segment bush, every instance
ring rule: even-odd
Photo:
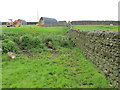
[[[69,38],[66,40],[61,40],[60,45],[63,47],[74,47],[74,45],[71,39]]]
[[[48,38],[44,38],[46,39],[42,42],[47,43],[50,41],[53,41],[51,37],[46,37]]]
[[[53,44],[53,39],[51,37],[47,37],[44,41],[43,44],[44,42],[47,47],[48,47],[49,42],[52,42]]]
[[[20,38],[20,42],[22,50],[23,49],[28,49],[32,48],[32,37],[28,36],[24,36]]]
[[[11,37],[11,41],[12,40],[16,43],[20,42],[19,41],[19,37],[13,37],[15,36]]]
[[[3,52],[3,53],[12,52],[17,52],[19,48],[18,47],[16,43],[8,39],[7,39],[3,40],[2,46]]]
[[[40,42],[39,38],[35,37],[34,38],[28,35],[27,35],[25,36],[24,36],[20,38],[20,42],[22,49],[31,49],[37,47],[39,47]]]
[[[10,39],[10,37],[5,34],[3,34],[1,38],[1,40]]]
[[[33,37],[32,44],[34,48],[39,47],[40,43],[40,42],[39,38],[35,37],[34,39]]]
[[[39,48],[44,49],[46,47],[45,44],[41,44],[40,43]]]
[[[61,43],[62,48],[63,47],[67,47],[70,46],[70,42],[67,40],[62,40]]]

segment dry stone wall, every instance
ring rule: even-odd
[[[83,31],[77,30],[70,28],[72,29],[70,29],[68,34],[76,45],[77,47],[81,47],[80,48],[88,60],[89,60],[97,67],[102,71],[111,82],[112,85],[118,87],[119,79],[118,81],[119,77],[119,73],[118,75],[119,72],[118,69],[119,71],[119,66],[120,60],[119,62],[120,55],[119,57],[120,53],[119,50],[120,42],[118,41],[120,38],[118,34],[119,33],[103,32],[95,32]]]
[[[72,25],[108,25],[113,24],[114,25],[118,25],[118,21],[72,21],[72,23],[71,21]]]

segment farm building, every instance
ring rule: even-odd
[[[53,18],[41,17],[39,21],[39,25],[44,25],[48,24],[49,26],[49,24],[53,25],[58,24],[57,20]]]
[[[67,22],[65,21],[59,21],[59,24],[62,25],[67,25]]]
[[[22,25],[27,25],[27,22],[24,20],[22,20]]]
[[[25,20],[19,19],[17,20],[15,20],[14,23],[16,25],[27,25],[27,22]]]

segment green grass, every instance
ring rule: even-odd
[[[4,33],[9,33],[21,35],[24,34],[29,34],[30,33],[32,35],[38,35],[42,33],[42,34],[47,33],[47,34],[51,34],[51,31],[53,35],[54,34],[60,35],[61,34],[65,34],[67,27],[48,27],[34,26],[28,26],[14,27],[10,27],[2,26],[3,32]]]
[[[18,55],[16,59],[10,59],[9,61],[6,55],[3,55],[3,88],[42,88],[40,87],[45,88],[105,88],[110,87],[108,84],[108,82],[105,77],[105,76],[99,73],[99,69],[98,71],[89,61],[88,62],[82,54],[78,52],[78,49],[73,48],[72,50],[68,48],[61,48],[57,53],[53,52],[44,52],[40,54],[38,53],[33,54],[33,56],[22,55]]]
[[[70,43],[69,44],[71,45],[67,45],[69,40],[68,39],[66,43],[60,38],[65,35],[67,31],[67,27],[46,27],[32,26],[12,27],[8,28],[8,27],[3,26],[3,40],[8,39],[14,41],[13,38],[18,37],[18,39],[27,34],[33,37],[33,38],[37,37],[40,38],[41,42],[40,44],[44,44],[44,41],[47,37],[52,39],[54,43],[54,48],[55,46],[56,50],[51,50],[53,49],[48,48],[44,45],[42,48],[38,47],[31,49],[29,49],[25,52],[21,52],[24,50],[20,50],[20,52],[16,52],[18,56],[14,59],[12,59],[8,58],[7,54],[3,52],[2,59],[2,67],[3,65],[2,72],[2,81],[3,79],[2,87],[5,88],[110,88],[109,83],[109,82],[105,77],[104,75],[100,73],[99,69],[95,68],[93,64],[86,59],[79,49],[75,47]]]
[[[81,30],[93,31],[98,32],[106,31],[107,32],[118,32],[118,25],[112,25],[114,26],[106,25],[73,25],[73,28]]]

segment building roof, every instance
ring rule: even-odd
[[[42,20],[42,24],[57,24],[58,23],[56,19],[52,18],[42,17],[39,19]]]
[[[22,25],[27,25],[27,22],[26,21],[22,19],[17,19],[22,21]]]

